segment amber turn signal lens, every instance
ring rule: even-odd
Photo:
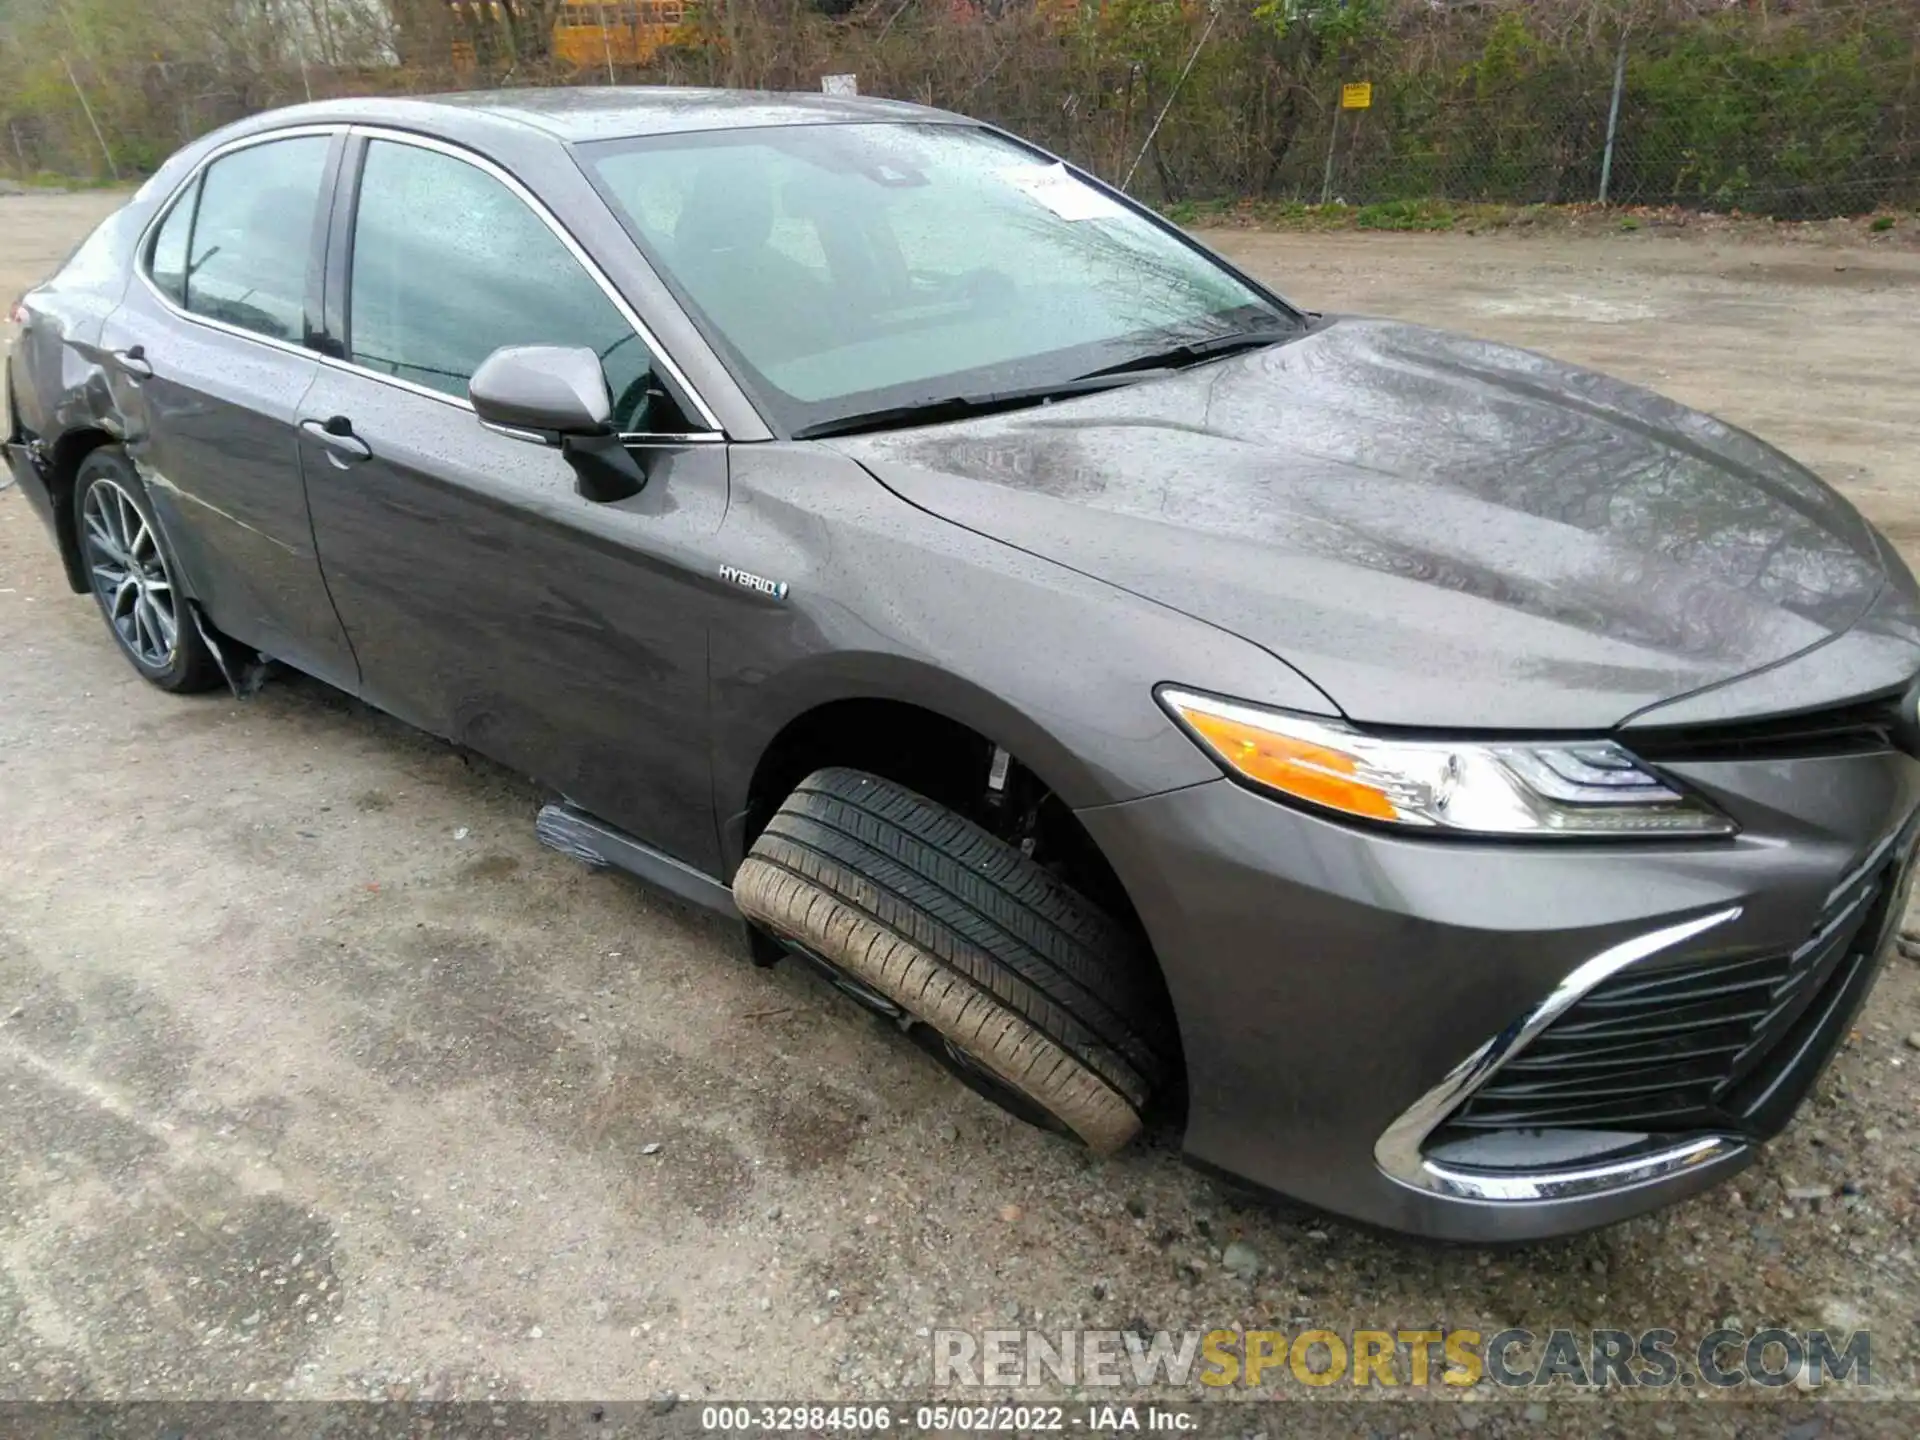
[[[1250,780],[1315,805],[1361,817],[1392,821],[1400,814],[1387,792],[1361,778],[1359,764],[1352,755],[1231,718],[1175,703],[1176,708],[1189,725],[1224,762]]]

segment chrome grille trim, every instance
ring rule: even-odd
[[[1566,976],[1536,1008],[1475,1050],[1382,1132],[1374,1146],[1375,1163],[1389,1179],[1415,1190],[1452,1197],[1493,1201],[1559,1198],[1637,1184],[1740,1151],[1744,1145],[1724,1137],[1697,1137],[1618,1167],[1585,1165],[1537,1173],[1504,1172],[1498,1174],[1456,1171],[1431,1161],[1421,1152],[1430,1134],[1474,1092],[1592,989],[1627,967],[1698,936],[1741,915],[1742,907],[1734,905],[1628,939],[1594,956]]]

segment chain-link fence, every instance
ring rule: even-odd
[[[1790,217],[1854,213],[1920,203],[1920,6],[1724,7],[1680,25],[1629,27],[1555,47],[1535,40],[1520,8],[1485,17],[1452,38],[1455,63],[1397,67],[1388,53],[1351,62],[1355,81],[1374,79],[1366,108],[1340,109],[1336,98],[1282,183],[1288,195],[1310,198],[1329,193],[1360,203],[1426,197],[1535,203],[1611,202],[1740,210]]]
[[[1105,68],[1097,85],[1067,83],[1064,108],[1035,107],[991,84],[974,106],[991,114],[996,105],[1113,179],[1141,160],[1133,189],[1163,201],[1238,198],[1364,203],[1433,199],[1557,204],[1595,202],[1733,210],[1795,218],[1920,206],[1920,5],[1913,0],[1718,0],[1638,5],[1558,0],[1426,0],[1375,10],[1380,22],[1334,42],[1294,29],[1277,40],[1255,11],[1223,10],[1149,144],[1146,134],[1178,75],[1165,60],[1134,60],[1120,76]],[[1206,21],[1191,12],[1186,27],[1198,40]]]
[[[967,111],[1024,134],[1153,201],[1266,200],[1588,202],[1675,205],[1801,217],[1920,207],[1920,0],[861,0],[677,0],[641,63],[606,48],[601,64],[572,62],[550,38],[602,18],[644,25],[651,0],[592,5],[575,0],[300,0],[158,0],[132,13],[117,0],[44,0],[63,19],[0,56],[0,162],[20,172],[140,174],[189,137],[247,112],[318,96],[560,83],[684,83],[815,90],[823,74],[857,73],[862,91]],[[253,16],[248,29],[187,45],[198,10]],[[72,23],[92,6],[113,18],[103,34]],[[312,20],[288,28],[288,14],[327,17],[326,46]]]

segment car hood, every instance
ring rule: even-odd
[[[1644,708],[1780,662],[1846,631],[1872,604],[1887,580],[1873,534],[1853,508],[1807,469],[1741,431],[1635,387],[1524,351],[1404,324],[1349,318],[1325,322],[1297,341],[1135,385],[1040,408],[832,442],[913,505],[1237,633],[1294,665],[1355,720],[1394,725],[1515,729],[1606,729]],[[1160,677],[1205,688],[1206,674]]]

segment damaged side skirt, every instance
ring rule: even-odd
[[[196,631],[211,653],[234,698],[244,700],[256,695],[264,685],[271,664],[270,660],[259,652],[236,647],[236,656],[230,661],[218,632],[207,622],[198,603],[189,601],[188,606]],[[242,653],[252,658],[241,659]]]
[[[624,870],[690,903],[732,919],[741,919],[730,890],[717,880],[567,803],[544,805],[537,818],[536,835],[543,844],[596,868],[612,867]]]

